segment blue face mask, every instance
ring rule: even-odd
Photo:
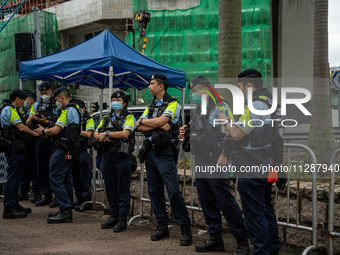
[[[111,103],[111,107],[114,111],[118,111],[122,110],[123,107],[121,102],[118,102],[116,101]]]
[[[25,100],[23,107],[26,108],[28,108],[28,106]]]
[[[200,104],[201,102],[201,98],[199,93],[192,93],[192,102],[196,104]]]

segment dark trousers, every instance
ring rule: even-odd
[[[175,164],[171,147],[167,147],[160,150],[158,155],[156,155],[153,149],[149,150],[146,154],[145,162],[148,185],[148,192],[155,215],[157,223],[166,222],[169,220],[168,214],[166,210],[166,206],[164,194],[164,185],[165,185],[168,195],[173,215],[179,225],[185,225],[190,224],[190,221],[183,196],[180,191],[177,174],[177,169]]]
[[[5,153],[8,165],[7,172],[7,181],[5,186],[4,195],[4,207],[12,207],[19,202],[19,188],[23,173],[24,169],[25,159],[25,153],[19,154],[15,153],[11,148],[12,153],[11,154],[13,155],[8,155],[8,153]]]
[[[280,250],[281,248],[278,235],[278,229],[277,222],[271,201],[271,194],[272,184],[267,182],[267,180],[263,178],[239,178],[238,182],[239,186],[238,187],[242,202],[242,206],[249,237],[253,244],[253,255],[269,255]],[[260,165],[250,159],[249,159],[248,165]]]
[[[40,189],[38,174],[36,156],[36,142],[32,142],[32,143],[27,144],[27,148],[25,158],[25,166],[21,183],[20,190],[23,192],[28,192],[30,187],[30,183],[32,182],[32,187],[33,191],[39,191]]]
[[[50,166],[50,181],[51,187],[55,197],[55,199],[59,204],[59,209],[62,210],[73,207],[73,192],[72,177],[72,173],[70,165],[70,160],[66,159],[67,151],[61,148],[57,148],[54,152],[51,158],[49,168]]]
[[[91,159],[87,151],[82,151],[80,155],[80,159],[75,161],[71,161],[72,176],[75,193],[75,197],[76,196],[78,200],[90,200],[91,198],[91,194],[90,190],[91,186],[91,179],[92,175],[91,168]]]
[[[39,182],[41,191],[44,195],[51,194],[52,194],[52,190],[50,184],[49,174],[49,170],[50,160],[54,150],[53,145],[50,139],[49,138],[45,138],[39,137],[36,143],[36,149],[37,163]]]
[[[129,214],[130,208],[130,185],[131,163],[131,153],[126,157],[120,159],[116,159],[109,151],[105,151],[102,153],[101,164],[101,170],[104,178],[106,193],[110,206],[110,212],[117,214],[125,215]]]
[[[227,222],[232,234],[235,239],[247,238],[247,231],[241,211],[234,197],[231,193],[230,182],[228,177],[229,173],[215,174],[202,174],[201,176],[206,178],[195,178],[199,201],[204,213],[205,221],[208,226],[208,230],[209,234],[217,234],[223,232],[223,229],[221,215],[221,211]],[[217,162],[218,156],[208,156],[205,154],[196,156],[195,165],[200,167],[205,166],[216,166]],[[211,178],[217,175],[221,178]]]

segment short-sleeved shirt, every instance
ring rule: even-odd
[[[86,130],[84,131],[90,131],[94,132],[95,130],[95,126],[94,121],[92,116],[90,114],[90,118],[87,120],[86,125]]]
[[[1,127],[13,125],[14,126],[20,123],[22,123],[22,121],[16,108],[15,108],[11,106],[7,106],[3,108],[1,112]]]
[[[128,114],[130,115],[127,115],[123,124],[122,125],[122,129],[125,130],[130,130],[132,134],[136,127],[136,120],[133,114]],[[103,125],[103,121],[106,116],[107,118],[107,115],[105,115],[102,119],[98,126],[96,130],[97,132]],[[120,115],[120,113],[116,116],[114,112],[111,119],[113,120],[119,117]]]
[[[226,114],[226,116],[230,117],[231,120],[234,120],[234,116],[233,115],[230,107],[226,102],[222,101],[222,106],[217,106],[213,107],[213,108],[210,113],[209,118],[209,122],[212,126],[214,124],[214,120],[218,119],[218,115],[221,111],[222,112]]]
[[[80,122],[80,120],[78,110],[73,107],[69,107],[67,108],[62,110],[61,114],[57,120],[56,124],[55,125],[59,126],[63,129],[71,124],[79,124]]]
[[[164,111],[162,115],[162,116],[166,116],[171,118],[172,123],[174,123],[174,124],[178,122],[180,115],[181,107],[179,103],[176,100],[168,104],[167,108]],[[149,110],[149,106],[148,106],[143,113],[140,118],[143,119],[148,119]],[[159,102],[156,98],[155,101],[156,106],[161,106],[163,103],[163,99],[159,100]],[[153,117],[154,119],[157,115],[158,108],[155,108],[152,119]]]
[[[37,114],[37,110],[38,108],[39,102],[35,102],[31,108],[30,111],[30,115],[28,116],[31,116],[35,114],[36,112]],[[57,108],[54,108],[53,111],[54,114],[57,115],[58,115],[58,111]],[[49,103],[49,100],[48,102],[42,101],[42,103],[43,105]]]
[[[252,113],[249,109],[247,105],[244,110],[244,113],[235,124],[236,125],[241,129],[244,133],[249,134],[256,128],[262,128],[260,127],[256,127],[261,125],[263,120],[263,124],[270,124],[271,115],[259,115]],[[268,110],[269,108],[267,104],[265,102],[257,100],[253,102],[253,107],[258,110]],[[253,148],[250,143],[246,146],[246,149],[251,149],[256,150],[265,148],[270,146],[271,145],[267,145],[259,148]]]

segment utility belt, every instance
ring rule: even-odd
[[[147,138],[143,140],[143,144],[139,151],[139,161],[140,163],[144,163],[145,161],[146,153],[152,149],[154,152],[156,156],[160,156],[162,149],[167,147],[171,146],[171,147],[173,151],[175,163],[177,165],[178,160],[178,156],[180,149],[180,140],[177,138],[172,141],[171,139],[170,141],[170,145],[164,146],[164,143],[160,144],[157,143],[157,139],[156,142],[156,144],[153,140],[151,141]]]
[[[110,151],[116,159],[124,158],[128,156],[129,154],[133,152],[134,148],[132,148],[132,143],[134,147],[134,143],[127,141],[123,141],[119,139],[112,139],[111,142],[106,142],[104,143],[96,141],[94,145],[94,149],[98,151],[98,153],[100,153],[104,151]]]
[[[81,149],[81,145],[80,140],[75,140],[69,141],[71,140],[52,139],[53,144],[55,148],[61,148],[68,152],[67,159],[78,160],[80,159],[80,154],[82,150]]]

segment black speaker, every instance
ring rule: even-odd
[[[33,38],[33,34],[27,33],[18,33],[16,34],[15,35],[15,46],[16,52],[30,52],[34,51],[33,49],[34,45]]]
[[[16,68],[18,72],[19,70],[19,62],[22,61],[26,61],[34,59],[34,53],[32,52],[16,52]]]

